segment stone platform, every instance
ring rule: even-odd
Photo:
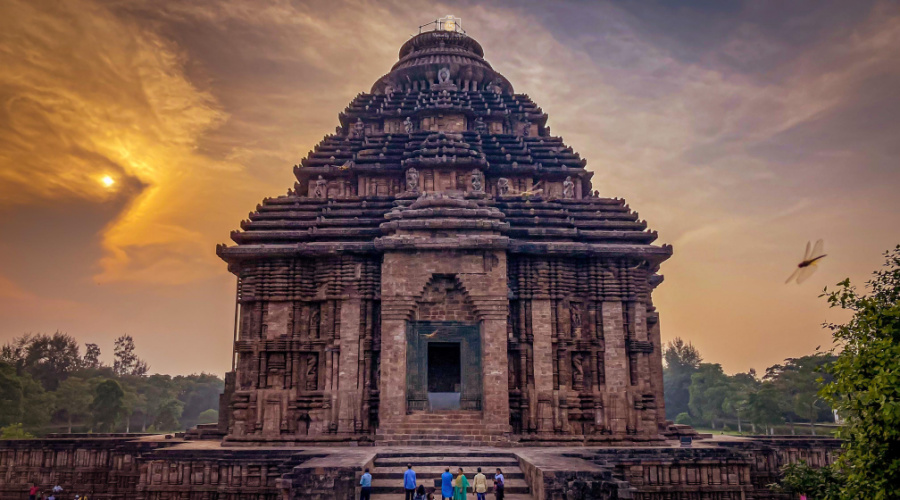
[[[366,466],[373,472],[374,499],[399,498],[405,465],[411,462],[422,484],[431,485],[445,467],[462,468],[470,479],[479,465],[490,479],[499,466],[507,479],[508,500],[578,499],[611,499],[672,500],[687,499],[734,500],[789,498],[769,491],[767,485],[776,481],[781,466],[801,459],[815,466],[832,463],[840,443],[835,439],[807,437],[716,437],[682,449],[674,443],[650,447],[528,447],[504,448],[454,445],[423,446],[315,447],[302,448],[280,447],[231,448],[218,441],[188,441],[170,436],[86,435],[0,442],[0,499],[25,500],[32,481],[46,490],[59,483],[70,494],[88,494],[93,499],[140,500],[325,500],[358,498],[358,480]]]

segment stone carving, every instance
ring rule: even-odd
[[[497,183],[499,195],[505,196],[510,194],[510,188],[509,179],[505,178],[499,178]]]
[[[471,172],[471,180],[473,192],[478,193],[482,193],[484,188],[483,181],[483,173],[479,170],[476,169]]]
[[[317,368],[318,362],[318,354],[310,354],[307,360],[306,379],[306,389],[311,391],[317,389],[318,383],[318,372]]]
[[[409,168],[406,172],[406,190],[409,192],[419,192],[419,175],[418,171],[414,168]]]
[[[572,358],[573,378],[573,389],[577,391],[583,390],[584,384],[584,378],[583,355],[580,353],[575,353]]]
[[[314,195],[315,198],[325,198],[327,190],[327,182],[320,174],[315,182]]]
[[[527,138],[530,134],[531,130],[531,122],[527,120],[525,120],[522,125],[522,135]]]
[[[571,333],[573,338],[577,338],[581,337],[582,329],[582,316],[580,304],[576,303],[570,304],[571,324]]]
[[[480,134],[488,134],[488,128],[482,117],[478,116],[475,120],[474,125],[474,131]]]
[[[575,185],[571,178],[571,176],[567,176],[563,183],[563,198],[568,199],[574,199],[574,189]]]
[[[365,137],[365,125],[361,118],[358,118],[354,125],[353,130],[353,137],[357,139]]]
[[[410,134],[412,133],[414,129],[414,125],[410,117],[408,117],[404,120],[403,124],[406,134]]]
[[[450,71],[448,67],[444,67],[439,70],[438,74],[438,78],[439,84],[444,85],[450,80]]]

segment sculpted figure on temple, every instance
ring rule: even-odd
[[[404,121],[403,123],[404,129],[407,134],[411,134],[413,132],[414,126],[412,121],[410,117],[407,117]]]
[[[448,68],[444,67],[439,70],[438,75],[439,84],[445,84],[449,81],[450,77],[450,71]]]
[[[474,123],[474,131],[480,134],[487,134],[488,130],[487,126],[484,121],[481,117],[477,117]]]
[[[573,390],[579,391],[583,389],[584,377],[583,359],[582,354],[578,353],[574,353],[572,361],[573,373]]]
[[[320,174],[315,182],[314,195],[315,198],[324,198],[326,195],[327,185],[327,181],[323,179],[323,178]]]
[[[499,195],[504,196],[508,195],[510,191],[509,179],[505,178],[499,178],[497,183]]]
[[[530,134],[531,126],[531,122],[527,120],[525,120],[522,125],[522,135],[527,138]]]
[[[316,390],[318,383],[317,368],[318,358],[317,354],[311,354],[307,359],[306,382],[306,390]]]
[[[406,190],[409,192],[418,192],[419,188],[418,186],[419,178],[419,174],[415,168],[409,168],[406,172]]]
[[[576,303],[572,303],[570,306],[571,318],[571,333],[574,338],[577,338],[581,336],[582,328],[582,317],[580,305]]]
[[[359,117],[354,125],[353,134],[354,138],[363,138],[365,135],[365,125]]]
[[[471,178],[472,188],[474,192],[479,193],[483,192],[484,187],[483,184],[483,175],[481,171],[476,169],[471,172]]]
[[[574,187],[575,185],[571,178],[571,176],[567,176],[563,184],[563,198],[570,199],[574,199]]]

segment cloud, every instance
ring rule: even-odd
[[[291,167],[337,125],[337,113],[392,67],[401,44],[423,23],[451,12],[484,47],[488,61],[549,114],[551,128],[586,159],[603,196],[625,197],[665,242],[676,242],[675,256],[662,267],[668,278],[654,298],[664,317],[664,337],[685,336],[729,369],[778,361],[781,355],[802,354],[823,341],[817,327],[828,311],[806,289],[780,287],[806,240],[824,237],[832,255],[812,281],[816,287],[873,269],[899,228],[900,203],[890,188],[900,183],[896,167],[900,65],[894,53],[900,37],[900,8],[888,2],[693,2],[689,5],[666,2],[467,2],[195,0],[37,1],[11,0],[0,4],[0,207],[0,212],[16,220],[1,245],[38,244],[28,236],[54,219],[71,225],[87,212],[94,215],[81,236],[59,236],[81,256],[67,273],[29,262],[27,272],[9,258],[0,260],[0,293],[16,301],[67,300],[85,307],[118,300],[103,316],[107,330],[137,332],[127,321],[139,313],[148,339],[164,328],[173,340],[177,324],[192,325],[199,337],[212,338],[228,326],[217,314],[229,306],[230,280],[213,250],[263,197],[283,194],[293,183]],[[168,359],[169,345],[148,343],[160,356],[154,367],[179,371],[179,358]],[[196,296],[222,298],[198,318]],[[21,313],[16,325],[42,321],[41,308]],[[117,180],[111,190],[98,182],[106,174]],[[59,259],[58,253],[33,252],[42,258]]]

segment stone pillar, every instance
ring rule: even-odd
[[[664,427],[666,422],[666,417],[664,397],[664,384],[662,366],[662,352],[663,348],[661,341],[659,318],[659,314],[654,311],[648,313],[647,317],[648,323],[648,338],[653,347],[653,351],[650,356],[650,371],[652,390],[656,400],[657,422],[659,426]]]
[[[628,370],[622,305],[621,301],[604,301],[601,306],[605,344],[606,396],[606,412],[608,425],[614,435],[622,436],[626,434],[627,417],[626,398],[629,374]]]
[[[529,395],[529,399],[534,402],[531,407],[533,419],[539,432],[553,432],[553,410],[552,406],[553,386],[553,355],[551,319],[551,309],[552,305],[549,299],[531,300],[531,321],[533,333],[533,353],[534,393]]]
[[[360,344],[361,302],[359,298],[351,298],[343,301],[340,311],[340,359],[337,384],[338,390],[338,433],[353,433],[355,420],[360,419],[359,402],[359,374]]]

